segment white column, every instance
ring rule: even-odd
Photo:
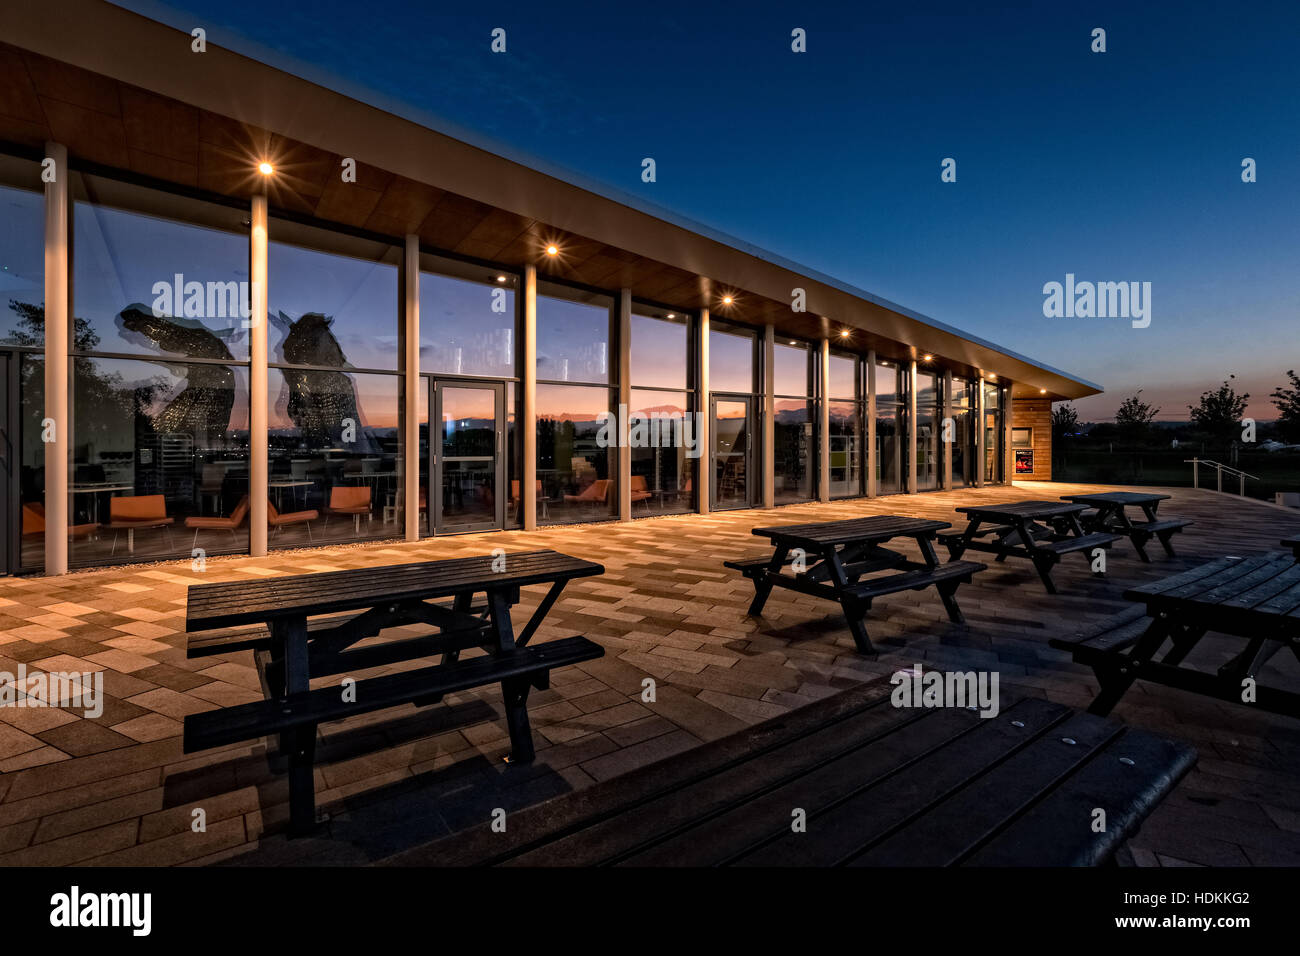
[[[939,445],[943,459],[943,467],[941,480],[943,489],[950,491],[953,487],[953,465],[952,458],[953,444],[956,440],[955,417],[955,408],[953,402],[953,376],[950,370],[945,372],[942,380],[943,396],[941,407],[940,439],[949,436],[953,441],[943,442]]]
[[[419,303],[420,269],[419,236],[409,233],[405,238],[402,274],[403,300],[402,329],[404,388],[403,416],[402,421],[403,449],[402,460],[404,472],[402,478],[403,501],[398,504],[403,515],[405,541],[419,541],[420,531],[419,488],[420,466],[419,438],[421,385],[419,365],[420,325]],[[436,431],[431,428],[431,440]]]
[[[46,440],[44,449],[45,499],[45,574],[65,574],[68,569],[68,520],[70,505],[68,482],[71,422],[69,412],[69,331],[70,327],[69,176],[66,147],[52,142],[46,144],[46,158],[53,161],[53,180],[45,183],[44,292],[45,302],[44,409],[43,436]]]
[[[817,395],[816,399],[818,428],[818,439],[817,444],[819,460],[818,475],[818,499],[822,502],[828,502],[830,498],[829,398],[830,358],[829,338],[822,338],[817,369]]]
[[[523,274],[522,365],[520,372],[521,396],[521,419],[518,424],[523,436],[522,448],[520,502],[523,514],[523,526],[525,530],[536,530],[538,507],[536,486],[537,476],[536,419],[536,327],[537,305],[537,275],[535,265],[525,265]]]
[[[917,407],[916,394],[918,381],[917,376],[917,362],[913,359],[909,364],[908,399],[907,409],[908,475],[907,493],[913,493],[917,492],[917,477],[918,473],[917,460]]]
[[[618,516],[620,520],[631,520],[631,450],[627,441],[630,424],[626,417],[631,404],[630,376],[631,306],[631,289],[624,288],[620,292],[618,303],[617,342],[617,386],[619,421],[617,430],[619,438],[616,459],[618,466],[617,478]]]
[[[764,332],[762,414],[761,469],[762,507],[774,508],[775,500],[775,369],[775,326],[767,325]]]
[[[697,398],[697,420],[698,424],[697,435],[699,454],[697,460],[696,483],[697,513],[708,514],[710,510],[710,499],[713,476],[710,429],[711,425],[709,363],[710,311],[704,307],[700,312],[697,327],[697,355],[698,359]]]
[[[250,258],[250,342],[249,397],[250,412],[249,449],[250,555],[263,557],[267,552],[268,458],[268,333],[267,329],[268,275],[268,215],[266,194],[253,196],[251,207]]]
[[[870,498],[878,495],[876,473],[877,469],[876,434],[876,352],[872,350],[867,353],[867,369],[866,380],[867,386],[866,419],[864,431],[864,439],[866,444],[867,494]]]

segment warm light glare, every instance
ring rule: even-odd
[[[258,167],[260,173],[265,176],[269,176],[274,172],[274,168],[270,162],[261,162]]]
[[[505,283],[507,280],[507,276],[503,275],[497,275],[497,283]]]
[[[922,357],[922,361],[929,362],[933,360],[933,356],[931,354],[927,354]]]
[[[557,246],[553,244],[546,246],[546,254],[550,256],[557,256],[559,251]]]
[[[1040,394],[1046,394],[1046,390],[1047,389],[1044,388],[1040,389]]]
[[[843,338],[847,338],[850,334],[850,330],[844,329],[846,330],[841,330],[840,335]]]
[[[725,295],[722,299],[722,304],[730,306],[733,302],[733,297],[729,295]]]

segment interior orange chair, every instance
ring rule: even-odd
[[[344,485],[336,485],[331,488],[329,504],[325,510],[327,517],[332,514],[353,515],[355,532],[359,535],[361,514],[370,515],[372,489],[367,485],[348,486]]]
[[[115,531],[113,547],[112,551],[115,552],[118,531],[128,530],[128,551],[134,551],[134,534],[137,529],[163,528],[166,533],[168,544],[168,551],[172,549],[170,527],[174,522],[174,518],[167,516],[165,498],[160,494],[148,495],[116,496],[110,499],[110,522],[108,527]]]
[[[249,508],[249,500],[247,494],[240,499],[235,508],[229,516],[217,517],[194,516],[185,518],[185,527],[194,529],[195,533],[191,548],[196,547],[199,534],[202,530],[228,530],[237,543],[236,530],[242,525],[248,514]]]
[[[653,497],[652,493],[648,488],[645,476],[631,475],[630,494],[631,502],[634,503],[644,501],[649,508],[649,500]]]
[[[22,537],[32,537],[44,534],[46,528],[44,504],[37,502],[31,502],[22,504]],[[102,526],[98,523],[86,523],[78,525],[70,526],[68,532],[70,537],[85,537],[91,535]]]
[[[595,505],[606,501],[608,490],[611,483],[609,479],[598,479],[576,496],[567,494],[563,497],[566,503],[582,503]]]
[[[315,509],[309,509],[295,512],[283,513],[278,512],[273,502],[268,499],[267,508],[267,516],[268,526],[274,529],[278,533],[283,527],[298,524],[305,524],[310,543],[312,540],[311,521],[319,518],[319,512]]]
[[[511,510],[517,513],[521,503],[520,498],[520,480],[512,479],[510,483],[510,494],[508,503]],[[543,517],[547,517],[547,501],[544,497],[542,489],[542,481],[538,478],[535,482],[536,497],[541,506]]]

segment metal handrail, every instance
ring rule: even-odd
[[[1192,463],[1194,467],[1193,485],[1194,489],[1199,488],[1199,465],[1204,464],[1214,466],[1216,470],[1217,486],[1216,491],[1223,492],[1223,472],[1226,471],[1239,477],[1240,496],[1245,496],[1245,479],[1260,480],[1257,476],[1250,475],[1238,469],[1207,459],[1200,459],[1195,457],[1191,459],[1186,459],[1183,463]]]

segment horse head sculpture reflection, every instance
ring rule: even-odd
[[[331,329],[333,319],[317,312],[304,313],[295,321],[281,311],[270,319],[284,333],[281,352],[285,363],[319,367],[309,370],[284,368],[282,372],[287,393],[286,412],[297,427],[307,448],[323,448],[343,444],[351,451],[370,452],[379,450],[373,439],[362,427],[354,381],[347,372],[323,370],[348,368],[348,363],[341,346]]]
[[[229,365],[179,363],[168,368],[184,381],[184,387],[152,417],[154,428],[160,432],[185,432],[212,440],[224,435],[228,428],[235,399],[235,373]],[[117,320],[124,330],[151,341],[164,352],[182,357],[233,361],[233,356],[226,344],[215,334],[197,323],[154,315],[151,307],[137,303],[122,310]]]

